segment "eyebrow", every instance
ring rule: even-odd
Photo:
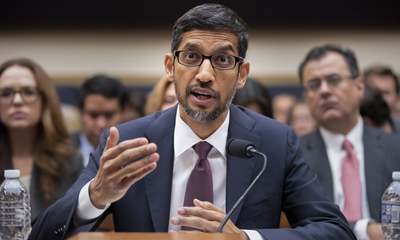
[[[213,52],[217,52],[232,51],[234,54],[235,50],[231,44],[220,44],[220,46],[217,45],[217,48],[212,51]],[[197,43],[189,42],[183,46],[183,49],[189,49],[187,50],[196,49],[200,49],[201,47],[201,45]]]

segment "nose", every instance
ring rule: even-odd
[[[321,81],[320,89],[319,90],[321,94],[325,94],[330,92],[331,91],[331,87],[329,85],[326,81]]]
[[[204,59],[203,63],[199,66],[199,69],[197,75],[196,74],[196,79],[201,82],[210,82],[215,80],[215,72],[210,60],[211,59]]]
[[[98,128],[98,129],[102,130],[106,128],[107,126],[108,121],[106,117],[102,115],[101,115],[97,117],[96,120],[96,124]]]
[[[13,97],[12,102],[14,104],[22,104],[23,102],[23,100],[21,94],[18,92],[16,92]]]

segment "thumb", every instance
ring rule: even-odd
[[[106,145],[104,150],[107,150],[112,147],[116,146],[119,140],[119,132],[117,128],[113,126],[114,127],[111,127],[109,131],[109,135],[107,139]]]

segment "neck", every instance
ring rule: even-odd
[[[91,146],[95,148],[98,144],[99,142],[98,143],[98,138],[89,137],[86,133],[85,135],[88,141],[91,145]]]
[[[228,109],[223,112],[218,118],[212,121],[208,122],[199,122],[194,120],[189,116],[186,113],[183,108],[184,107],[179,107],[179,112],[180,116],[185,123],[190,126],[193,131],[199,138],[204,139],[205,139],[215,132],[223,123],[227,115],[228,111]]]
[[[322,124],[319,125],[323,127],[325,128],[331,132],[338,134],[341,134],[346,135],[357,125],[359,116],[358,115],[350,118],[345,121],[333,121],[328,123]]]
[[[9,137],[13,156],[16,157],[30,157],[33,155],[33,151],[37,132],[35,127],[31,127],[33,128],[23,129],[11,129],[9,132]]]

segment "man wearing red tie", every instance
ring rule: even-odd
[[[315,132],[305,136],[301,139],[301,146],[304,153],[304,157],[317,174],[320,181],[324,187],[329,198],[339,205],[347,219],[353,226],[353,230],[359,239],[383,239],[380,224],[375,222],[380,220],[381,197],[385,189],[391,181],[391,172],[399,169],[399,162],[400,153],[395,144],[399,142],[398,137],[386,135],[381,130],[365,127],[359,112],[360,101],[364,92],[364,84],[360,76],[356,58],[352,51],[336,45],[322,45],[310,50],[301,64],[299,70],[299,77],[304,88],[307,103],[319,127]]]
[[[174,81],[178,102],[177,106],[112,128],[103,135],[98,148],[91,156],[89,163],[77,181],[65,196],[52,206],[37,220],[32,229],[31,239],[63,239],[77,232],[94,230],[99,222],[109,213],[113,213],[116,232],[162,232],[194,229],[205,232],[217,232],[226,215],[260,171],[262,166],[259,161],[226,153],[227,139],[242,139],[253,143],[259,151],[268,156],[268,167],[222,229],[223,233],[239,233],[243,240],[284,239],[296,240],[311,239],[330,239],[347,240],[355,237],[340,211],[324,194],[315,174],[305,162],[300,151],[297,137],[289,127],[256,113],[231,104],[235,91],[244,86],[250,69],[250,63],[245,59],[248,35],[246,25],[233,10],[218,4],[204,4],[193,8],[178,19],[174,26],[170,53],[165,54],[164,65],[167,73]],[[285,212],[293,229],[278,229],[281,211]]]

